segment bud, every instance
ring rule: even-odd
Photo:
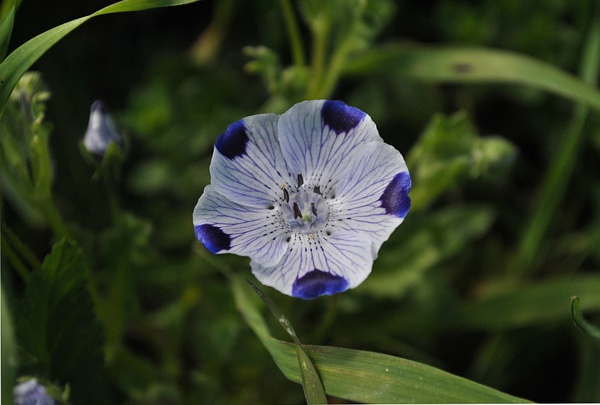
[[[57,403],[54,399],[47,394],[44,386],[38,383],[36,379],[32,378],[17,385],[13,390],[14,404],[17,405],[28,405],[32,404],[39,405],[53,405]]]
[[[99,157],[103,157],[111,141],[113,141],[117,146],[122,146],[122,140],[116,129],[113,121],[111,117],[107,112],[102,101],[96,100],[92,105],[87,130],[83,142],[84,148],[90,153]]]

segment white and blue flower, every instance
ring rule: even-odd
[[[15,405],[52,405],[57,404],[55,400],[47,394],[44,386],[38,383],[37,379],[33,378],[22,382],[13,388],[13,400]]]
[[[88,152],[99,157],[103,157],[110,143],[113,142],[121,147],[122,139],[117,131],[111,115],[107,111],[102,101],[96,100],[92,105],[90,109],[90,114],[87,129],[83,141],[83,145]]]
[[[380,247],[403,221],[410,208],[409,192],[411,181],[405,161],[397,150],[383,141],[369,115],[340,101],[301,101],[282,115],[264,114],[247,117],[233,124],[217,139],[210,169],[212,184],[206,187],[193,212],[196,236],[211,253],[232,253],[249,257],[252,271],[261,282],[291,296],[307,299],[339,293],[362,283],[369,274]]]

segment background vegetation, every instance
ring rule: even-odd
[[[426,364],[517,397],[539,402],[600,401],[600,342],[573,325],[570,297],[579,295],[584,318],[598,324],[600,311],[600,94],[596,88],[600,46],[600,11],[595,1],[450,1],[334,0],[268,1],[217,0],[140,12],[97,16],[60,41],[32,66],[39,76],[27,75],[5,107],[0,120],[2,159],[2,316],[3,402],[17,376],[34,376],[61,391],[68,385],[71,403],[302,403],[302,387],[286,379],[295,369],[283,360],[295,355],[270,337],[291,341],[241,279],[252,279],[247,258],[211,255],[194,239],[191,212],[209,178],[208,167],[215,138],[233,121],[258,112],[282,112],[298,101],[313,98],[338,98],[371,114],[383,138],[405,154],[413,180],[413,210],[382,249],[372,274],[362,286],[338,296],[300,301],[258,285],[285,312],[303,343],[378,352]],[[342,351],[328,355],[309,347],[331,401],[421,402],[484,401],[486,397],[449,395],[461,383],[443,375],[436,389],[433,369],[423,368],[424,383],[410,382],[402,362],[382,396],[358,397],[329,374],[343,366],[349,380],[377,376],[368,392],[376,392],[382,365],[396,360],[374,356],[364,364]],[[8,53],[37,34],[107,6],[109,1],[4,1],[0,10],[4,22],[14,3],[16,12]],[[106,101],[128,143],[121,159],[92,165],[82,157],[79,144],[86,129],[90,105],[96,98]],[[3,81],[13,65],[1,64]]]

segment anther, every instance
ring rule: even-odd
[[[289,194],[286,188],[281,189],[283,190],[283,194],[285,202],[288,203],[289,201]]]
[[[314,215],[317,216],[317,211],[316,207],[314,203],[311,203],[311,210]]]
[[[297,203],[295,202],[293,203],[294,219],[300,218],[302,217],[302,213]]]
[[[313,192],[319,195],[322,195],[322,193],[320,189],[320,186],[315,186],[313,190]]]
[[[304,180],[302,174],[300,173],[298,173],[297,177],[298,187],[300,187],[304,184]]]

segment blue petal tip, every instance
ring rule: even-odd
[[[348,288],[349,284],[345,278],[315,269],[295,281],[292,287],[292,295],[295,297],[305,299],[313,299],[322,295],[331,295],[345,291]]]
[[[342,133],[346,133],[356,127],[363,119],[366,115],[366,113],[357,108],[350,106],[339,100],[327,100],[323,105],[321,113],[324,125],[329,127],[338,134]]]
[[[219,228],[215,226],[207,224],[195,226],[195,230],[196,236],[199,241],[203,243],[206,248],[213,253],[217,253],[223,250],[227,250],[231,248],[231,240],[230,236],[225,233]]]
[[[411,180],[408,172],[402,172],[395,175],[391,182],[387,186],[380,199],[383,208],[385,208],[387,214],[393,215],[403,219],[411,208],[411,201],[408,195],[411,187]]]
[[[215,146],[218,151],[227,158],[232,159],[245,153],[247,143],[249,139],[242,119],[228,126],[226,132],[218,137]]]

